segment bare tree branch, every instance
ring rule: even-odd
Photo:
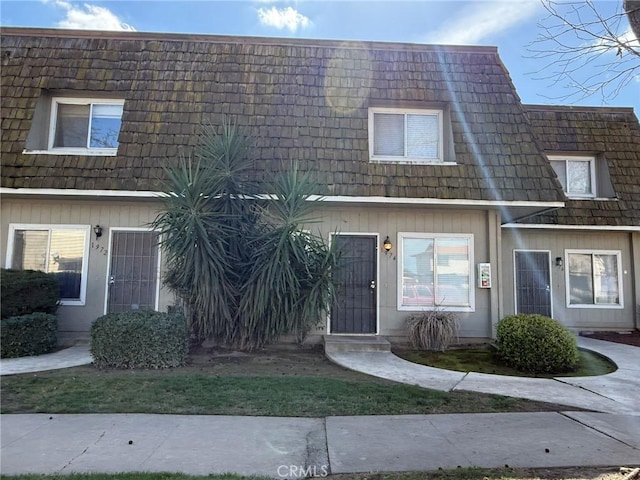
[[[570,92],[555,98],[566,101],[570,99],[579,100],[595,95],[599,95],[603,103],[613,98],[633,81],[640,81],[640,44],[629,24],[629,18],[637,13],[631,2],[625,3],[626,12],[621,1],[612,15],[603,15],[591,1],[540,0],[548,15],[538,23],[540,31],[536,39],[527,46],[531,58],[545,61],[545,66],[538,72],[533,73],[537,79],[548,80],[552,86],[564,85]]]

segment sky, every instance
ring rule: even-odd
[[[589,36],[577,38],[572,31],[557,37],[565,44],[586,48],[597,55],[595,61],[585,64],[580,58],[569,59],[568,70],[573,71],[572,78],[555,79],[554,72],[567,67],[553,62],[562,57],[547,54],[558,49],[558,44],[540,39],[550,31],[557,36],[565,21],[573,22],[579,18],[597,33],[601,30],[597,15],[607,20],[617,38],[640,52],[640,45],[631,32],[621,8],[622,0],[592,1],[592,8],[585,2],[558,1],[553,4],[562,20],[551,17],[540,0],[386,0],[231,0],[223,1],[205,0],[161,1],[153,0],[85,1],[63,0],[0,0],[0,25],[9,26],[208,34],[419,43],[496,46],[523,103],[634,107],[638,116],[640,111],[640,56],[603,48],[606,42]],[[590,81],[598,83],[611,80],[605,90],[586,96],[571,85],[588,85]],[[626,79],[621,84],[617,77]]]

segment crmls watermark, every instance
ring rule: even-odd
[[[298,478],[321,477],[327,477],[329,474],[329,466],[327,465],[316,466],[284,465],[280,465],[277,469],[277,475],[281,478]]]

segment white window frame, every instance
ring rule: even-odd
[[[444,114],[443,110],[437,109],[413,109],[393,108],[371,107],[368,112],[368,124],[369,142],[370,162],[375,163],[423,164],[455,165],[455,162],[444,162]],[[411,114],[436,116],[438,120],[438,133],[439,137],[437,158],[410,157],[406,156],[386,156],[374,154],[374,114],[384,113],[400,115],[404,115],[405,121],[404,133],[405,133],[404,143],[405,153],[407,148],[407,139],[406,116]]]
[[[549,155],[548,158],[550,162],[563,162],[565,167],[565,177],[567,180],[567,184],[564,192],[568,198],[575,199],[592,199],[596,197],[597,191],[595,165],[595,157],[593,156],[554,155]],[[588,162],[590,175],[591,193],[586,194],[572,193],[567,191],[568,187],[568,169],[567,165],[569,161],[574,162]]]
[[[71,225],[65,224],[61,225],[55,224],[10,224],[7,245],[5,264],[5,268],[11,268],[15,238],[15,230],[30,230],[47,231],[50,233],[55,230],[85,230],[85,243],[84,247],[79,299],[60,299],[60,305],[69,306],[84,306],[86,303],[86,297],[89,257],[91,237],[91,225]],[[46,247],[50,249],[50,244]],[[47,252],[47,257],[49,256],[49,252]]]
[[[460,312],[475,312],[475,291],[474,234],[468,234],[427,233],[410,232],[398,232],[397,244],[398,248],[399,267],[397,270],[397,311],[430,311],[436,309],[445,311]],[[404,238],[417,239],[458,238],[464,238],[468,240],[469,244],[469,306],[464,306],[435,305],[431,306],[407,306],[403,305],[403,283],[404,261],[403,242]],[[434,279],[437,278],[437,270],[434,270]]]
[[[567,249],[565,252],[565,258],[564,262],[565,268],[565,281],[566,307],[574,309],[624,309],[623,289],[623,275],[621,257],[621,250],[602,250],[580,249]],[[618,286],[619,290],[618,294],[619,300],[619,304],[580,304],[570,303],[571,297],[571,290],[569,266],[569,256],[572,254],[587,254],[592,256],[592,278],[593,284],[595,284],[593,260],[594,255],[616,255],[618,278]]]
[[[117,148],[93,148],[89,147],[89,138],[87,138],[87,147],[54,147],[58,108],[59,104],[90,105],[88,131],[90,136],[91,128],[91,122],[94,105],[124,105],[124,100],[118,99],[77,98],[73,97],[53,97],[52,99],[49,126],[47,153],[65,155],[76,155],[113,156],[117,155]],[[39,152],[29,152],[33,154]]]

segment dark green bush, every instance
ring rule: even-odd
[[[90,348],[94,363],[97,367],[132,368],[163,368],[180,366],[185,363],[188,350],[189,336],[185,318],[181,315],[142,310],[124,312],[108,314],[99,318],[93,323],[90,336],[91,340]]]
[[[1,318],[5,319],[11,317],[29,314],[34,312],[55,313],[58,306],[59,288],[57,281],[54,275],[32,270],[18,270],[2,269],[0,273],[1,293]]]
[[[35,312],[27,315],[17,316],[2,320],[0,325],[2,332],[0,339],[1,349],[0,356],[3,358],[43,354],[52,351],[56,345],[57,339],[57,319],[55,315],[41,312]]]
[[[570,371],[575,369],[579,358],[576,339],[569,331],[558,322],[548,317],[534,314],[519,314],[503,318],[497,325],[497,341],[498,353],[505,363],[519,370],[535,373],[558,373]]]

